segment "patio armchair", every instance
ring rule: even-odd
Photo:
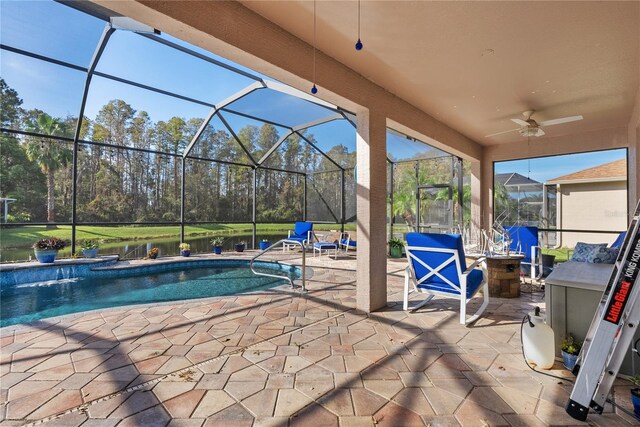
[[[340,234],[339,243],[340,247],[344,249],[345,253],[351,248],[356,249],[357,245],[357,241],[353,240],[348,232],[343,232]]]
[[[536,280],[541,278],[543,274],[542,257],[542,249],[539,244],[538,231],[538,227],[518,226],[508,226],[504,228],[509,235],[510,240],[509,251],[524,255],[521,261],[521,268],[525,275],[529,275],[531,279]]]
[[[300,242],[306,250],[307,243],[308,244],[312,242],[313,234],[313,222],[296,222],[294,226],[294,230],[289,230],[287,239],[290,240]],[[288,250],[291,245],[283,244],[283,251]]]
[[[437,295],[458,299],[460,303],[460,324],[468,324],[477,320],[485,310],[489,302],[489,293],[485,258],[481,257],[467,268],[466,263],[462,237],[454,234],[408,233],[406,237],[407,244],[406,251],[408,262],[405,272],[403,307],[404,311],[413,311],[423,306],[429,302]],[[480,307],[471,317],[467,318],[467,304],[481,288],[483,292],[483,301]],[[414,292],[428,294],[427,298],[410,307],[409,302],[409,295]]]

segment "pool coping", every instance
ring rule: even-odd
[[[300,279],[294,280],[295,288],[292,289],[290,285],[284,284],[265,289],[245,292],[239,294],[235,294],[169,301],[144,303],[102,308],[57,316],[50,317],[30,322],[0,327],[0,335],[4,335],[8,333],[14,334],[22,329],[35,328],[33,327],[44,326],[48,329],[57,325],[62,322],[91,314],[101,314],[107,312],[114,312],[136,308],[148,308],[156,306],[160,306],[186,304],[197,302],[201,302],[205,303],[235,296],[243,296],[272,291],[282,291],[286,289],[291,290],[297,293],[302,293]],[[192,257],[166,257],[167,261],[157,260],[153,260],[153,264],[173,264],[184,261],[185,258],[190,258]],[[223,258],[215,258],[211,261],[250,261],[249,257],[231,257],[227,256]],[[125,267],[116,268],[116,270],[123,270],[144,267],[151,263],[137,263],[137,265]],[[306,265],[306,282],[315,275],[312,267]],[[300,266],[284,261],[259,261],[262,262],[270,262],[297,268]],[[191,259],[203,261],[203,257],[194,257]],[[103,271],[107,270],[114,266],[110,266],[99,269]]]

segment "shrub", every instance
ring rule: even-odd
[[[561,350],[562,350],[569,354],[575,355],[579,354],[580,350],[582,346],[582,342],[578,341],[571,335],[570,335],[561,342]]]
[[[87,239],[82,241],[81,242],[81,249],[98,249],[99,247],[99,242],[96,240]]]
[[[222,246],[223,242],[224,242],[224,238],[220,236],[216,236],[210,240],[210,243],[214,246]]]
[[[58,238],[46,238],[35,242],[32,246],[33,249],[42,250],[60,250],[64,248],[68,245],[66,241]]]

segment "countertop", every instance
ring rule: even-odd
[[[546,279],[544,284],[561,286],[598,291],[603,291],[609,281],[613,268],[613,264],[599,264],[568,261],[557,265]]]

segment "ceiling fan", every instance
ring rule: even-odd
[[[542,127],[550,126],[582,120],[584,116],[580,115],[549,120],[538,123],[532,117],[534,110],[530,110],[523,112],[524,120],[517,118],[513,118],[510,120],[522,127],[517,128],[484,136],[487,137],[491,137],[511,132],[517,131],[524,137],[539,137],[545,135],[545,133]]]

